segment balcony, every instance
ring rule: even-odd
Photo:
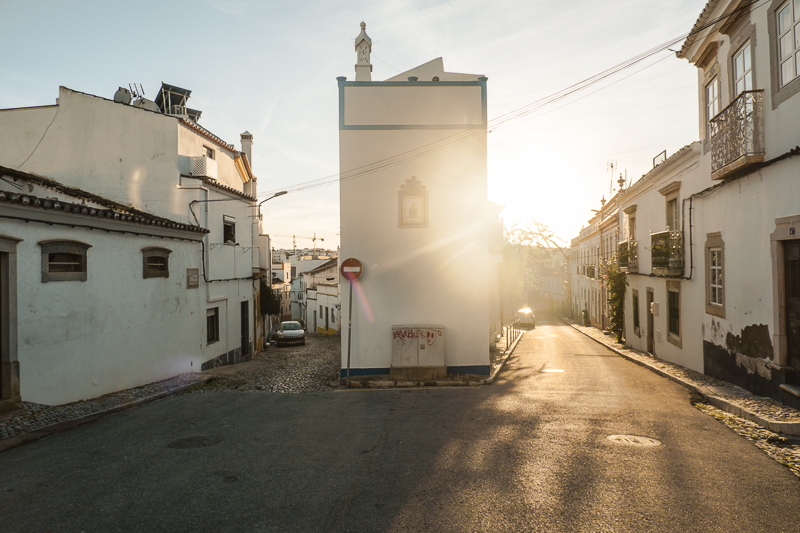
[[[718,180],[727,178],[735,171],[742,169],[755,163],[763,162],[765,153],[763,119],[763,90],[743,92],[721,112],[709,121],[710,126],[712,162],[712,180]]]
[[[679,276],[683,275],[683,236],[681,231],[665,231],[657,233],[651,234],[652,273],[665,276]]]
[[[618,243],[617,254],[619,266],[622,271],[627,272],[638,272],[638,242],[630,239]]]
[[[585,268],[585,275],[590,278],[594,279],[595,277],[595,266],[593,265],[587,265]]]

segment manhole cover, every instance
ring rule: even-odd
[[[544,369],[540,371],[542,372],[551,373],[562,373],[566,371],[562,369]]]
[[[180,439],[172,442],[168,444],[168,447],[178,449],[199,448],[217,444],[223,441],[223,437],[213,436],[196,436]]]
[[[612,435],[607,437],[608,440],[619,444],[643,447],[652,447],[661,445],[662,443],[655,439],[647,437],[631,435]]]

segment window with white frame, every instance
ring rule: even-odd
[[[715,77],[706,85],[705,92],[706,118],[707,123],[720,112],[719,88],[719,81],[717,77]],[[710,136],[710,130],[709,128],[708,133]],[[708,126],[710,129],[710,124]]]
[[[679,224],[678,201],[677,197],[667,200],[666,205],[666,226],[672,231],[679,231],[680,229]]]
[[[710,287],[709,300],[710,305],[722,306],[722,248],[711,248],[709,251],[709,268],[710,278],[709,285]]]
[[[748,91],[753,90],[751,48],[749,40],[737,52],[734,56],[733,61],[734,91],[736,97],[744,91]]]
[[[723,318],[725,318],[724,263],[724,243],[721,237],[721,233],[717,232],[707,234],[707,239],[705,245],[705,257],[706,313]]]
[[[777,10],[779,83],[781,87],[796,78],[800,69],[800,0],[793,0],[786,3]]]

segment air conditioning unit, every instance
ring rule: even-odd
[[[195,157],[191,157],[191,175],[197,177],[209,177],[207,178],[217,179],[218,171],[217,161],[207,156],[199,156]]]

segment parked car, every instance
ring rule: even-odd
[[[534,313],[530,308],[526,307],[519,310],[517,314],[517,321],[519,326],[525,328],[535,329],[536,322]]]
[[[305,345],[305,332],[301,324],[296,321],[283,321],[276,333],[276,343],[278,347],[291,344],[296,344]]]

